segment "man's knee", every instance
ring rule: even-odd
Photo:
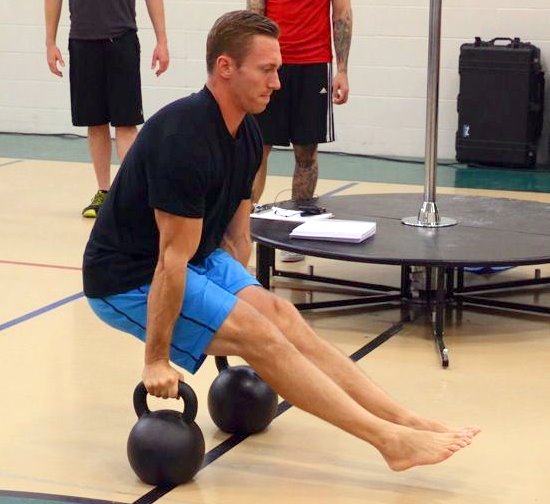
[[[279,345],[287,343],[286,339],[276,325],[265,316],[245,301],[239,300],[219,331],[212,347],[216,349],[221,348],[220,354],[236,354],[246,359],[250,357],[254,358],[263,353],[272,354]]]
[[[317,144],[302,145],[298,145],[294,144],[293,147],[295,158],[298,165],[303,166],[310,166],[316,163],[318,155],[318,148]]]
[[[291,302],[278,296],[272,295],[271,304],[272,302],[272,309],[271,311],[276,320],[272,321],[285,333],[286,328],[293,327],[298,318],[302,318],[299,312]]]
[[[137,127],[135,126],[116,126],[115,129],[115,135],[118,136],[125,136],[137,134]]]
[[[255,286],[251,286],[242,290],[238,295],[241,299],[251,306],[284,333],[296,323],[302,320],[302,316],[292,303],[285,299],[278,296],[267,290]]]
[[[109,132],[109,125],[110,124],[107,123],[99,125],[88,126],[88,132],[89,136],[91,135],[104,134]]]
[[[277,296],[273,295],[273,309],[277,319],[277,325],[283,334],[292,334],[291,342],[299,351],[307,355],[314,353],[318,345],[319,338],[313,331],[305,329],[306,323],[301,314],[291,302]],[[297,331],[297,328],[305,328],[301,331]]]

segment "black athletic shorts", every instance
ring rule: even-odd
[[[265,145],[278,145],[287,146],[291,143],[301,145],[305,145],[332,142],[334,138],[333,106],[331,93],[332,85],[332,67],[329,62],[319,64],[284,64],[279,71],[281,89],[273,93],[269,104],[264,112],[256,116],[258,123],[260,127]]]
[[[105,40],[87,40],[69,39],[71,101],[72,121],[74,126],[92,126],[110,123],[114,126],[133,126],[143,123],[140,70],[140,46],[136,31],[129,31],[119,37]]]

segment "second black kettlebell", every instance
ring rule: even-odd
[[[271,422],[277,413],[278,397],[274,390],[258,376],[256,372],[249,366],[229,366],[226,357],[215,357],[216,365],[220,373],[213,382],[210,388],[208,396],[208,407],[212,420],[223,432],[243,434],[252,434],[264,430]]]

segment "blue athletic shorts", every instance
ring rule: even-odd
[[[236,293],[248,286],[260,284],[239,262],[222,249],[217,249],[198,265],[188,265],[183,307],[173,332],[170,351],[170,360],[194,374],[206,359],[204,352],[216,333],[230,313],[237,301]],[[98,317],[112,327],[131,334],[145,342],[146,329],[147,299],[150,285],[144,285],[130,291],[101,298],[88,298],[89,304]]]

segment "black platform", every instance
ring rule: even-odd
[[[400,219],[417,214],[423,199],[422,194],[381,194],[326,197],[321,197],[317,203],[335,214],[335,218],[342,219],[377,221],[377,234],[361,244],[349,244],[312,240],[290,239],[289,232],[298,224],[287,222],[252,219],[252,234],[257,243],[257,278],[268,289],[271,275],[282,276],[366,289],[365,295],[352,299],[296,305],[300,310],[398,302],[403,308],[419,302],[411,293],[410,276],[412,266],[427,266],[426,283],[420,293],[420,300],[434,316],[434,332],[444,367],[448,365],[448,352],[443,341],[445,307],[449,305],[476,305],[550,315],[550,307],[505,301],[479,296],[485,292],[515,289],[550,284],[550,277],[531,279],[469,287],[464,285],[464,266],[508,266],[531,265],[550,263],[550,204],[499,198],[439,195],[438,208],[442,216],[455,218],[460,222],[454,227],[434,229],[410,227],[402,224]],[[401,286],[378,285],[317,276],[313,274],[287,272],[275,269],[274,249],[282,249],[325,258],[366,263],[401,265]],[[286,206],[291,207],[292,203],[287,201]]]

